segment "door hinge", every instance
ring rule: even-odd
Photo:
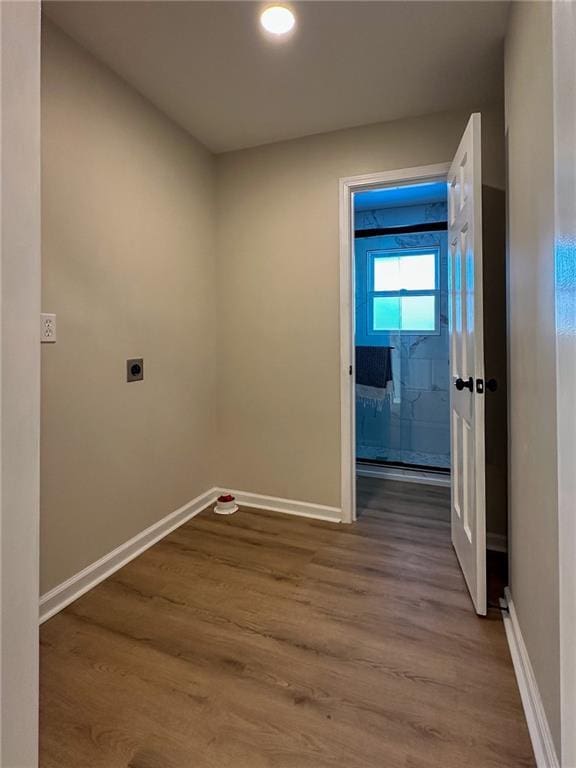
[[[350,377],[352,375],[352,371],[353,371],[352,365],[350,365],[349,368],[349,373]]]

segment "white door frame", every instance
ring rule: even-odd
[[[355,376],[351,374],[354,364],[355,305],[354,268],[354,214],[352,198],[353,193],[390,186],[403,185],[436,180],[445,181],[450,168],[450,162],[341,178],[339,184],[340,232],[340,384],[341,416],[341,500],[342,522],[351,523],[356,519],[356,462],[355,419]]]
[[[40,6],[39,0],[24,2],[0,2],[0,319],[0,694],[3,703],[0,712],[0,767],[5,768],[35,768],[38,764],[38,582],[40,367]]]

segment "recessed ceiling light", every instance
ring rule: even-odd
[[[260,22],[263,28],[268,32],[274,35],[284,35],[292,30],[295,24],[295,17],[293,13],[288,7],[280,5],[274,5],[268,7],[261,13]]]

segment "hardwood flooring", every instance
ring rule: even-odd
[[[473,611],[450,544],[446,489],[362,478],[359,485],[360,520],[352,527],[245,509],[227,519],[206,512],[187,523],[41,627],[41,768],[515,768],[535,765],[500,617],[478,619]]]

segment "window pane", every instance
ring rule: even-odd
[[[407,290],[432,290],[436,288],[436,275],[435,254],[431,253],[427,254],[413,254],[400,257],[400,278],[401,288]]]
[[[395,297],[375,297],[373,300],[373,330],[378,331],[383,331],[400,330],[400,299]]]
[[[400,257],[391,256],[389,257],[379,257],[375,258],[373,263],[374,267],[374,282],[373,291],[396,291],[401,289],[400,276]]]
[[[408,253],[404,255],[376,256],[373,261],[373,291],[424,290],[436,290],[436,257],[434,253],[428,253],[412,254]]]
[[[401,298],[401,330],[406,331],[435,331],[435,296],[405,296]]]

